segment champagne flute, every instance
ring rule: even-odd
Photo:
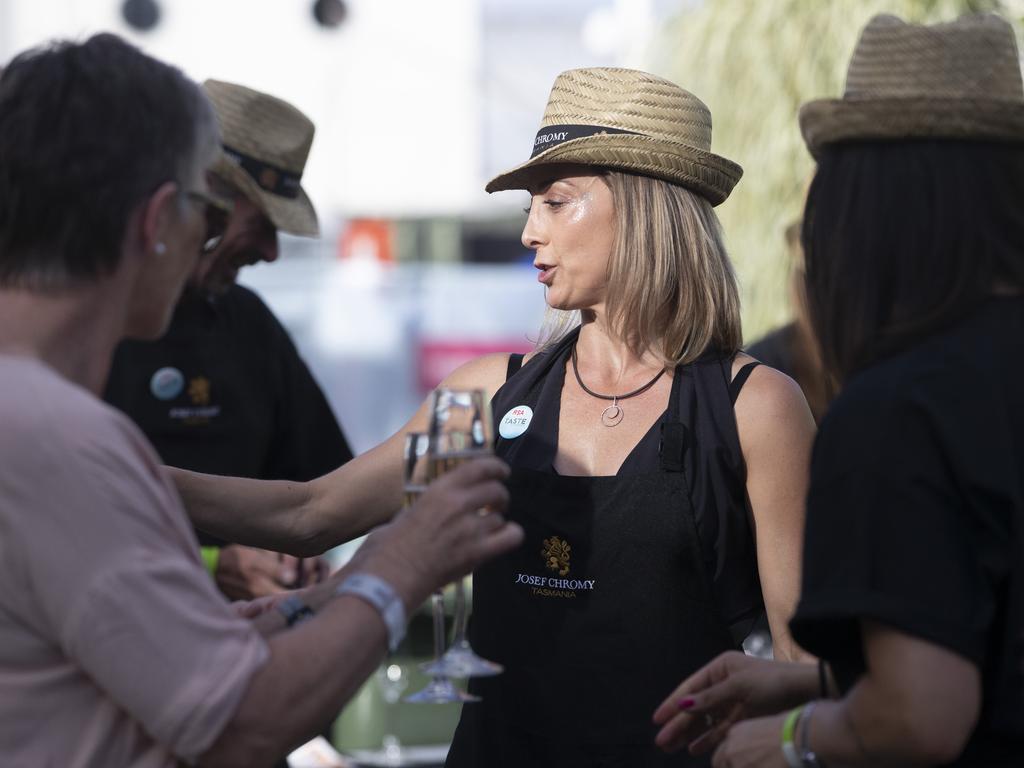
[[[406,507],[411,506],[425,490],[430,474],[429,436],[425,433],[408,433],[406,437],[403,460],[404,503]],[[415,703],[446,703],[479,701],[479,697],[472,695],[457,688],[453,682],[444,675],[435,675],[426,687],[406,697],[405,701]],[[442,590],[437,590],[431,595],[435,660],[440,659],[445,646],[445,621],[443,595]]]
[[[491,454],[493,428],[489,403],[483,390],[440,388],[434,391],[430,413],[429,441],[431,480],[467,461]],[[422,666],[428,674],[455,677],[491,676],[504,672],[501,665],[483,658],[474,652],[466,636],[468,613],[464,579],[455,581],[455,611],[454,634],[451,645],[441,658]]]

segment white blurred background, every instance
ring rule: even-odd
[[[691,90],[710,106],[714,119],[713,150],[743,165],[745,176],[719,212],[740,281],[746,339],[751,340],[792,317],[788,285],[793,256],[782,234],[800,215],[804,190],[814,166],[800,139],[795,113],[803,100],[841,93],[848,57],[864,21],[877,12],[893,12],[912,21],[948,20],[964,12],[996,11],[1020,28],[1023,0],[358,0],[0,0],[0,65],[19,51],[57,37],[83,37],[100,30],[114,31],[200,80],[210,77],[234,81],[286,98],[312,117],[319,128],[303,183],[320,212],[323,237],[317,241],[284,238],[281,262],[243,270],[241,280],[258,290],[287,326],[326,392],[357,452],[367,449],[402,425],[432,384],[465,358],[491,350],[528,350],[543,313],[543,298],[520,240],[525,192],[483,193],[487,178],[527,158],[555,75],[566,68],[603,65],[637,67],[668,78]]]

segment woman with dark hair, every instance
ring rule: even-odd
[[[843,386],[822,425],[813,458],[800,604],[791,625],[796,640],[823,660],[818,670],[725,654],[686,680],[655,712],[661,746],[703,752],[719,743],[715,766],[779,766],[919,764],[1017,766],[1024,755],[1024,407],[1024,207],[1024,94],[1013,30],[995,16],[969,17],[926,28],[881,15],[869,22],[853,55],[844,99],[812,102],[801,109],[801,128],[819,166],[808,196],[803,229],[810,313],[828,366]]]

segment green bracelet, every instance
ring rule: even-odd
[[[206,569],[211,576],[215,575],[217,568],[221,551],[219,547],[211,546],[202,546],[200,554]]]
[[[789,768],[803,768],[803,762],[794,743],[796,728],[805,707],[801,706],[789,712],[784,722],[782,730],[782,740],[781,745],[783,754]]]

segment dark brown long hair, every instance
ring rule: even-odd
[[[1024,144],[933,140],[844,142],[825,148],[809,191],[802,228],[809,311],[826,367],[841,381],[879,359],[899,352],[972,312],[998,287],[1011,291],[1024,291]]]

